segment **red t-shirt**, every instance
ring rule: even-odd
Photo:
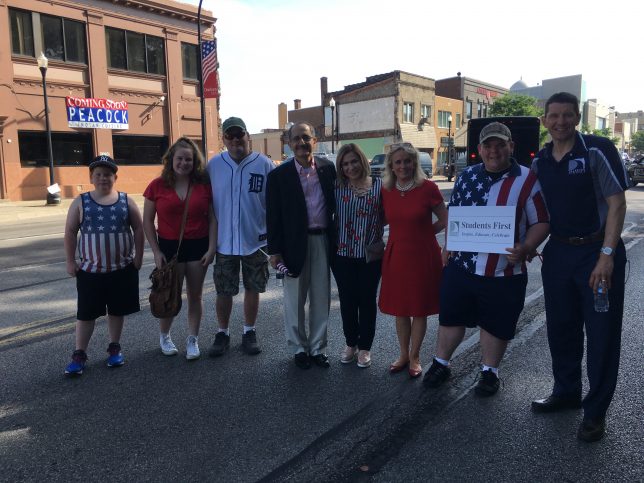
[[[156,206],[158,235],[162,238],[170,240],[178,240],[179,238],[184,207],[184,201],[179,198],[175,190],[166,186],[164,180],[160,177],[153,180],[148,186],[143,195],[147,199],[154,202]],[[209,224],[208,215],[212,201],[211,184],[194,184],[189,202],[189,206],[183,239],[197,239],[207,237]]]

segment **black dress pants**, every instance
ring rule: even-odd
[[[357,345],[360,350],[370,350],[374,337],[377,312],[377,290],[381,276],[381,260],[366,263],[364,258],[353,258],[337,256],[333,260],[332,268],[338,289],[339,295],[343,328],[347,346],[353,347]]]

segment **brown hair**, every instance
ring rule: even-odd
[[[177,150],[182,148],[191,150],[193,154],[193,169],[190,175],[190,182],[204,184],[209,183],[209,178],[205,170],[204,158],[197,145],[190,139],[186,137],[181,137],[167,150],[162,159],[163,167],[161,177],[168,187],[174,187],[175,181],[175,174],[173,168],[173,159]]]
[[[364,153],[358,145],[353,143],[349,143],[342,146],[338,152],[336,160],[336,172],[339,186],[346,186],[348,180],[342,170],[342,161],[345,156],[350,153],[355,153],[360,160],[363,179],[369,177],[371,172],[368,161]]]

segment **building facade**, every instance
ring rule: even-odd
[[[169,0],[161,3],[153,0],[0,0],[0,49],[0,198],[14,200],[44,199],[49,181],[49,160],[45,121],[43,79],[36,61],[42,51],[48,59],[46,79],[53,152],[54,180],[60,185],[62,197],[74,197],[90,188],[87,165],[98,153],[108,153],[119,165],[118,189],[140,194],[151,180],[159,174],[161,157],[169,145],[181,136],[190,137],[201,145],[201,114],[197,75],[197,7]],[[221,145],[217,99],[208,99],[206,103],[207,157],[219,151]],[[202,12],[203,39],[213,39],[215,19],[210,12]],[[109,122],[114,114],[109,107],[121,108],[119,125]]]
[[[461,128],[471,119],[489,117],[489,109],[497,97],[507,94],[509,90],[498,86],[475,79],[463,76],[462,77],[460,72],[454,77],[436,80],[436,94],[443,97],[462,100],[463,104],[461,116],[461,125],[457,126],[457,130]]]
[[[328,153],[337,152],[338,146],[350,142],[358,144],[370,159],[376,154],[385,153],[391,144],[399,142],[410,142],[419,150],[427,152],[434,158],[437,145],[434,127],[435,99],[434,80],[429,78],[401,71],[395,71],[388,73],[367,77],[365,82],[349,85],[338,91],[329,92],[327,88],[327,77],[321,78],[321,105],[303,109],[296,102],[294,110],[288,111],[288,122],[296,122],[305,120],[313,123],[318,135],[320,149]]]

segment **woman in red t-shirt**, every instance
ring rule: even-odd
[[[203,157],[195,143],[188,138],[182,137],[172,145],[163,158],[163,169],[160,177],[153,180],[145,190],[143,223],[146,237],[153,252],[156,267],[160,268],[177,253],[184,208],[188,190],[192,186],[183,238],[178,255],[178,270],[182,284],[185,276],[188,307],[188,336],[186,344],[186,358],[190,360],[199,358],[198,335],[203,310],[202,301],[202,291],[206,272],[216,253],[217,222],[213,212],[211,186],[204,165]],[[170,329],[174,318],[161,318],[160,323],[160,344],[163,355],[176,355],[178,351],[170,336]],[[158,221],[155,229],[155,217]]]

